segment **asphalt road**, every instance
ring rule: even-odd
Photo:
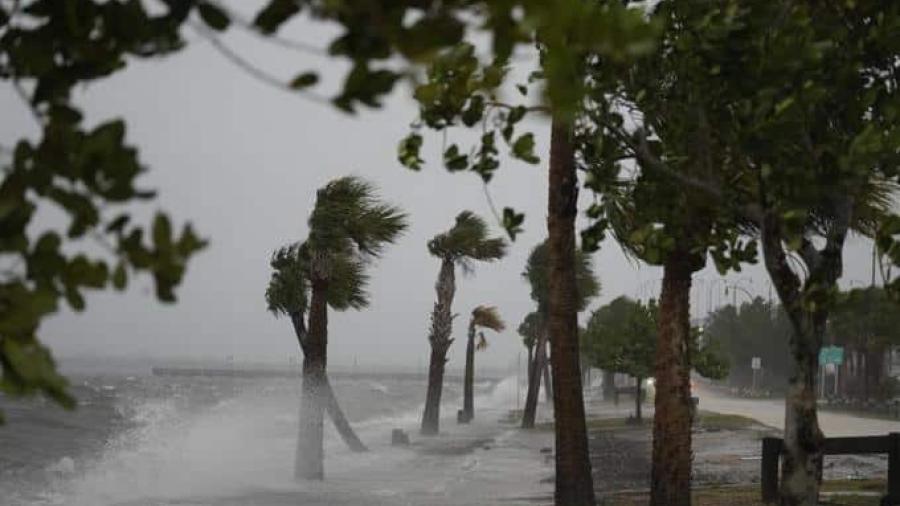
[[[765,425],[780,429],[784,427],[784,399],[743,399],[726,396],[706,388],[702,385],[695,385],[695,393],[700,399],[699,405],[700,409],[729,414],[735,414],[753,418]],[[820,426],[826,437],[881,435],[891,432],[900,432],[900,420],[894,421],[863,417],[842,413],[824,411],[820,410],[818,415]]]

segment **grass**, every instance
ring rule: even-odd
[[[730,414],[724,414],[715,412],[700,410],[697,424],[702,427],[709,430],[741,430],[762,425],[758,421],[752,418],[740,415]]]
[[[823,492],[843,492],[839,495],[822,497],[821,504],[835,506],[878,506],[880,502],[880,494],[885,490],[885,482],[876,480],[843,480],[826,482],[823,486]],[[767,506],[760,498],[759,484],[749,485],[695,488],[692,493],[692,505],[697,506]],[[605,506],[643,506],[648,503],[647,492],[630,492],[618,494],[608,497],[601,503]],[[866,492],[870,494],[853,495],[852,492]],[[876,491],[879,495],[870,495]]]
[[[696,425],[707,430],[742,430],[762,426],[759,422],[752,418],[739,415],[727,414],[700,410]],[[587,423],[588,430],[612,431],[625,430],[631,430],[651,427],[653,418],[644,418],[640,424],[636,423],[631,419],[623,417],[615,418],[588,418]],[[554,426],[553,422],[546,422],[535,425],[537,430],[552,430]],[[510,416],[514,415],[511,411]]]
[[[849,407],[829,406],[825,404],[820,404],[817,408],[821,411],[851,415],[862,418],[874,419],[879,420],[898,421],[898,418],[888,413],[881,412]]]

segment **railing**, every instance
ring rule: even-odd
[[[881,505],[890,506],[900,505],[900,433],[891,433],[883,436],[853,437],[826,438],[824,442],[824,455],[873,454],[888,454],[888,473],[887,494],[882,501]],[[783,438],[765,437],[762,441],[761,488],[763,501],[770,502],[777,500],[778,496],[779,462],[784,449]]]

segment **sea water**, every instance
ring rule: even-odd
[[[297,440],[300,377],[180,377],[125,371],[116,373],[69,375],[80,407],[69,413],[39,398],[25,402],[0,399],[8,424],[0,429],[0,504],[7,506],[64,505],[81,506],[117,505],[130,506],[188,505],[371,504],[478,504],[484,497],[522,492],[515,484],[527,470],[538,471],[541,463],[520,462],[523,451],[538,453],[527,445],[507,445],[505,451],[431,451],[390,447],[390,431],[399,427],[415,435],[424,399],[425,377],[406,374],[332,376],[333,389],[350,421],[371,451],[362,455],[349,452],[326,419],[326,479],[324,483],[294,482],[293,469]],[[482,381],[475,385],[481,424],[462,428],[455,425],[455,412],[460,407],[461,384],[450,377],[443,386],[442,435],[431,441],[451,446],[461,441],[508,439],[514,432],[498,423],[503,414],[516,406],[516,381],[514,377],[499,381]],[[491,482],[481,492],[466,483],[477,472]]]

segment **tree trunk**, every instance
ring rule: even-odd
[[[602,381],[602,385],[603,397],[604,401],[608,401],[612,399],[615,395],[615,373],[611,371],[603,371]]]
[[[784,452],[782,459],[780,502],[783,506],[814,506],[818,504],[819,486],[821,475],[824,438],[818,424],[816,398],[817,392],[818,354],[824,339],[828,314],[826,305],[820,302],[816,310],[811,311],[803,299],[807,294],[828,293],[834,289],[842,270],[842,250],[850,220],[852,199],[837,198],[836,219],[832,223],[824,248],[819,252],[807,239],[797,252],[809,271],[804,285],[789,265],[776,211],[768,211],[763,218],[760,236],[764,254],[765,265],[792,326],[789,345],[793,362],[793,370],[789,378],[785,402]]]
[[[550,359],[551,360],[545,360],[544,362],[542,374],[543,374],[543,380],[545,396],[545,401],[549,404],[553,402],[553,393],[552,386],[553,384],[551,376],[550,369],[552,358],[552,353]]]
[[[303,382],[300,417],[300,426],[295,464],[295,478],[320,480],[324,478],[323,423],[324,409],[323,395],[327,386],[326,370],[327,356],[327,303],[326,299],[327,281],[317,280],[312,283],[312,294],[310,306],[309,329],[305,342],[303,369]]]
[[[637,376],[636,380],[637,382],[635,392],[635,420],[639,422],[642,421],[642,414],[641,410],[642,406],[642,384],[643,378]]]
[[[659,310],[659,334],[655,362],[655,373],[656,387],[651,480],[651,506],[691,506],[691,408],[688,353],[690,326],[689,298],[694,257],[688,252],[682,249],[670,252],[664,266],[663,284]]]
[[[473,389],[474,381],[475,330],[474,321],[471,321],[469,326],[467,339],[466,356],[464,380],[464,391],[463,418],[461,421],[467,423],[473,419],[474,415]]]
[[[544,365],[546,361],[546,332],[542,330],[535,347],[534,359],[529,368],[529,380],[522,420],[522,428],[533,428],[535,424],[536,412],[541,381],[541,371],[544,370]]]
[[[365,452],[369,449],[364,445],[350,425],[336,398],[326,375],[323,385],[323,393],[325,405],[329,416],[342,439],[352,452]]]
[[[431,319],[431,329],[429,340],[432,350],[430,362],[426,400],[420,431],[421,435],[433,435],[439,432],[440,403],[447,352],[451,343],[452,321],[451,305],[455,292],[455,274],[453,261],[447,259],[443,259],[437,282],[435,286],[437,297]]]
[[[351,451],[358,452],[364,452],[368,450],[353,430],[341,408],[327,379],[327,374],[326,374],[323,393],[327,398],[325,401],[328,414],[335,426],[344,442],[347,444]],[[302,314],[293,312],[290,316],[301,351],[305,355],[305,343],[307,338],[307,334]]]
[[[549,275],[548,304],[548,332],[551,350],[555,429],[555,452],[556,466],[555,505],[560,506],[595,506],[595,498],[589,454],[579,359],[577,290],[575,266],[575,220],[577,212],[577,181],[574,148],[568,123],[554,117],[552,125],[548,193],[548,267]]]
[[[529,385],[531,381],[533,373],[534,345],[527,347],[528,356],[527,363],[527,381]]]
[[[781,501],[782,506],[816,506],[818,502],[824,439],[817,420],[817,379],[819,367],[818,354],[821,340],[800,328],[795,326],[791,341],[791,353],[794,359],[794,369],[788,381],[785,404],[784,452],[782,458]]]

